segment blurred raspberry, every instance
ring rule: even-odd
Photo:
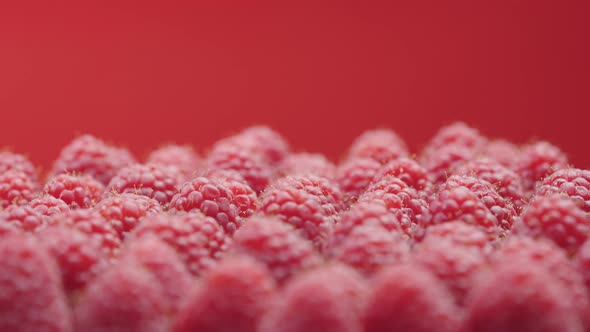
[[[294,229],[289,225],[275,218],[259,216],[256,215],[246,220],[244,226],[235,233],[230,251],[234,254],[245,255],[252,257],[266,265],[276,280],[282,284],[291,277],[302,271],[319,265],[321,261],[310,243],[304,239],[298,236]]]
[[[250,187],[240,174],[234,171],[216,171],[208,174],[206,177],[210,179],[217,179],[222,181],[224,186],[233,194],[233,204],[237,206],[239,216],[242,218],[250,217],[256,211],[258,203],[258,196],[254,190]]]
[[[106,186],[113,176],[122,168],[135,162],[133,157],[127,150],[108,145],[103,141],[91,135],[83,135],[70,142],[67,146],[63,148],[58,158],[54,163],[52,173],[55,175],[65,173],[83,174],[92,176]]]
[[[365,159],[358,158],[349,160],[338,166],[336,173],[335,180],[338,184],[340,188],[349,198],[352,202],[356,201],[361,194],[368,188],[376,174],[381,167],[381,164],[372,159],[364,158]]]
[[[439,281],[426,270],[416,265],[403,265],[388,268],[382,271],[374,278],[369,295],[368,304],[364,318],[364,332],[402,331],[415,332],[459,332],[462,325],[462,311],[454,304],[452,296]]]
[[[45,193],[49,195],[62,200],[71,208],[88,208],[94,206],[101,198],[105,191],[105,187],[91,176],[85,175],[78,176],[66,174],[60,174],[49,179],[44,188]]]
[[[507,168],[513,169],[519,157],[520,153],[520,148],[514,144],[508,141],[504,140],[492,140],[485,145],[481,151],[481,155],[485,157],[495,161]]]
[[[293,153],[286,157],[277,167],[277,173],[281,176],[286,176],[307,175],[312,174],[329,179],[335,178],[336,166],[323,155],[315,153]]]
[[[27,175],[32,182],[37,185],[38,181],[37,171],[33,163],[25,156],[21,154],[15,153],[8,151],[0,151],[0,175],[8,171],[16,171],[21,172]]]
[[[535,190],[536,186],[546,177],[556,171],[567,167],[568,160],[565,154],[557,147],[547,142],[538,142],[524,147],[518,158],[515,168],[517,173],[521,176],[525,190],[531,193]]]
[[[252,126],[234,135],[219,141],[214,145],[214,149],[224,146],[235,146],[248,153],[255,155],[271,165],[275,165],[280,162],[289,155],[290,149],[288,142],[279,133],[267,126]]]
[[[440,184],[445,182],[448,177],[454,173],[456,169],[474,158],[474,152],[465,147],[449,145],[450,146],[444,146],[434,152],[432,152],[422,157],[422,164],[426,169],[432,178],[435,184]]]
[[[7,171],[0,174],[0,208],[5,208],[12,204],[17,205],[24,204],[32,200],[35,194],[37,186],[29,177],[26,173],[18,171]]]
[[[120,170],[111,180],[108,186],[108,190],[115,193],[133,193],[142,195],[154,199],[164,206],[168,204],[176,193],[181,182],[181,175],[172,169],[155,165],[150,165],[134,164]]]
[[[585,280],[586,287],[590,290],[590,241],[586,241],[579,249],[575,257],[575,263],[577,267],[578,271]]]
[[[413,160],[408,158],[399,158],[384,165],[377,173],[374,178],[374,182],[378,182],[388,177],[398,178],[412,188],[426,196],[432,194],[433,190],[433,185],[426,169]]]
[[[58,269],[51,257],[31,238],[24,235],[14,234],[4,237],[0,243],[0,289],[2,289],[2,296],[0,296],[0,331],[23,332],[43,331],[60,332],[72,332],[71,319],[62,287]]]
[[[476,151],[482,148],[487,142],[486,138],[482,136],[478,130],[469,126],[462,122],[456,122],[441,128],[427,145],[426,150],[430,150],[435,151],[447,146],[463,147],[473,151]]]
[[[16,228],[26,232],[34,232],[45,226],[48,221],[49,217],[42,214],[29,205],[11,205],[0,212],[0,219]]]
[[[409,153],[405,143],[393,130],[387,129],[377,129],[366,131],[356,138],[351,145],[348,155],[348,159],[365,158],[369,158],[383,164],[400,157],[406,157]]]
[[[32,200],[28,205],[34,209],[34,210],[42,215],[49,216],[66,213],[70,211],[69,206],[62,200],[49,195],[44,195],[40,197]]]
[[[138,225],[145,216],[160,213],[162,209],[159,203],[154,199],[142,195],[131,193],[126,193],[122,194],[114,194],[106,197],[96,205],[95,210],[99,212],[106,221],[111,224],[114,229],[122,240]]]
[[[331,216],[345,209],[344,200],[344,195],[335,183],[328,179],[313,175],[307,175],[303,176],[293,176],[280,179],[274,183],[274,187],[289,187],[302,190],[319,198],[326,214]]]
[[[151,152],[146,159],[145,165],[157,165],[166,168],[172,168],[181,174],[184,180],[189,180],[193,178],[195,173],[198,171],[201,165],[201,159],[191,146],[176,145],[173,144],[169,145],[163,146]]]
[[[459,221],[452,221],[441,224],[431,226],[427,230],[425,238],[428,241],[450,241],[453,245],[458,246],[470,247],[479,249],[484,253],[488,253],[493,248],[490,248],[490,243],[485,233],[480,229],[475,226]]]
[[[1,215],[0,216],[0,238],[4,238],[2,237],[7,236],[17,233],[21,233],[21,231],[16,227],[12,225],[5,221]]]
[[[169,245],[174,248],[181,259],[193,275],[199,275],[213,266],[227,248],[230,242],[230,240],[216,221],[210,218],[195,214],[176,215],[172,215],[158,214],[160,215],[147,216],[141,224],[131,233],[129,241],[135,241],[146,236],[155,236]]]
[[[541,196],[559,193],[566,194],[580,206],[585,212],[590,213],[590,170],[585,170],[573,168],[569,168],[557,171],[545,178],[537,192],[536,195]]]
[[[189,297],[187,303],[179,314],[171,331],[180,332],[206,331],[211,332],[239,331],[244,332],[256,332],[259,322],[270,307],[276,294],[276,284],[264,266],[257,262],[246,257],[226,258],[205,276],[196,289]]]

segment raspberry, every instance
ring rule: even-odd
[[[103,185],[92,177],[87,175],[78,176],[66,174],[61,174],[55,176],[48,181],[43,190],[49,195],[60,199],[66,203],[72,208],[88,208],[94,206],[101,198],[104,193],[105,189]]]
[[[130,243],[121,256],[121,262],[126,262],[122,264],[138,264],[150,273],[156,280],[162,291],[162,302],[167,312],[174,315],[178,310],[182,302],[192,287],[192,277],[174,250],[156,237],[144,237]]]
[[[213,332],[217,331],[221,332],[228,331],[256,332],[260,320],[270,307],[276,294],[276,286],[273,279],[264,266],[254,260],[237,257],[225,259],[205,276],[195,291],[189,298],[187,304],[177,318],[172,331],[177,332],[208,331]]]
[[[0,287],[3,296],[0,296],[0,331],[33,331],[72,332],[71,319],[61,284],[58,269],[51,257],[29,237],[22,235],[14,234],[3,238],[0,244]]]
[[[472,176],[478,179],[486,181],[491,184],[498,194],[513,205],[520,212],[525,204],[525,192],[519,176],[513,171],[503,166],[497,162],[489,159],[482,159],[469,162],[461,167],[460,166],[454,174],[466,176]]]
[[[114,229],[122,240],[138,225],[145,216],[161,213],[162,209],[158,201],[145,196],[131,193],[126,193],[122,194],[117,194],[108,196],[101,201],[96,205],[95,210],[99,212],[106,221],[111,224]]]
[[[155,236],[175,249],[177,253],[188,269],[194,275],[198,275],[213,266],[227,248],[229,244],[229,239],[221,227],[213,219],[195,214],[175,215],[167,215],[162,214],[146,217],[143,223],[138,226],[131,234],[131,240],[135,240],[147,236]]]
[[[76,331],[95,332],[119,332],[128,331],[159,332],[166,331],[168,323],[165,314],[165,308],[162,302],[163,294],[160,286],[155,279],[149,272],[138,265],[132,264],[118,264],[97,277],[88,287],[86,292],[75,309]]]
[[[385,269],[374,278],[368,299],[368,303],[364,319],[364,331],[369,332],[403,331],[420,332],[429,332],[433,331],[446,332],[459,332],[462,325],[462,314],[460,310],[453,302],[453,298],[441,283],[426,270],[416,265],[406,264]]]
[[[150,165],[134,164],[120,170],[110,181],[108,187],[109,191],[117,193],[133,193],[142,195],[154,199],[164,206],[166,206],[177,192],[180,184],[181,178],[180,174],[169,168],[155,165]]]
[[[277,132],[270,128],[265,126],[252,126],[235,135],[229,137],[218,142],[214,145],[214,149],[224,146],[235,146],[266,161],[272,165],[274,165],[280,162],[289,155],[290,149],[288,142]]]
[[[26,232],[32,232],[36,231],[44,226],[48,221],[48,216],[43,215],[32,207],[28,205],[10,205],[1,212],[0,213],[0,218],[4,220],[5,222],[18,229],[22,230]]]
[[[307,175],[312,174],[329,179],[335,178],[336,166],[323,155],[314,153],[295,153],[286,157],[277,167],[278,174],[282,176],[286,176]]]
[[[5,208],[10,205],[13,204],[17,205],[26,203],[33,199],[37,186],[29,177],[26,173],[18,171],[7,171],[0,174],[0,208]]]
[[[293,176],[280,179],[275,183],[275,187],[290,187],[302,190],[319,198],[326,214],[331,216],[343,210],[345,206],[343,205],[344,196],[338,187],[338,186],[328,179],[313,175],[308,175],[304,176]]]
[[[438,150],[422,157],[422,163],[432,177],[435,184],[440,184],[445,182],[448,176],[454,173],[458,167],[474,158],[474,152],[462,146],[455,146],[451,145],[449,146],[444,146],[439,149]]]
[[[366,131],[355,139],[351,145],[348,155],[348,159],[363,158],[369,158],[383,164],[400,157],[406,157],[409,153],[406,145],[402,139],[393,131],[388,129],[377,129]]]
[[[146,159],[146,165],[157,165],[166,168],[173,168],[175,173],[176,172],[181,174],[184,180],[190,180],[199,169],[201,165],[201,159],[195,151],[190,146],[174,145],[167,145],[152,151]]]
[[[38,184],[38,180],[37,171],[35,167],[32,162],[30,162],[28,158],[23,155],[15,153],[8,151],[0,151],[0,174],[4,173],[8,171],[16,171],[21,172],[26,174],[33,183]]]
[[[572,307],[567,293],[556,281],[550,273],[539,266],[535,266],[534,261],[504,261],[499,263],[487,278],[482,278],[475,286],[469,298],[467,307],[468,311],[467,328],[471,331],[491,332],[502,331],[533,331],[556,332],[580,332],[584,330],[576,311]]]
[[[477,129],[470,127],[464,123],[460,122],[456,122],[440,129],[431,140],[427,146],[426,150],[436,151],[447,146],[454,146],[463,147],[473,151],[476,151],[486,144],[486,139],[481,135]]]
[[[352,159],[347,161],[339,166],[336,172],[335,180],[339,185],[342,190],[353,202],[357,200],[360,195],[366,190],[373,180],[378,170],[379,170],[382,165],[372,159],[362,159]]]
[[[577,253],[575,258],[575,262],[577,266],[579,272],[582,276],[584,278],[587,289],[590,289],[590,241],[586,241],[579,249]]]
[[[427,229],[425,238],[428,241],[449,241],[456,246],[462,246],[476,248],[482,250],[482,252],[487,253],[491,250],[488,238],[484,232],[478,228],[460,221],[452,221],[441,224],[432,226]]]
[[[276,331],[289,332],[305,331],[310,332],[330,331],[353,332],[362,332],[360,317],[360,308],[365,301],[366,293],[366,286],[353,271],[339,266],[326,266],[301,275],[287,285],[262,322],[259,332],[272,332]]]
[[[515,167],[517,173],[521,176],[525,190],[533,192],[537,184],[553,172],[567,167],[568,160],[564,153],[557,147],[547,142],[538,142],[533,144],[526,146],[520,154]]]
[[[558,193],[566,194],[580,206],[585,212],[590,213],[590,170],[584,170],[572,168],[556,171],[545,179],[535,195],[548,195]]]
[[[582,244],[587,240],[590,233],[590,216],[576,205],[573,201],[566,196],[558,195],[535,197],[521,215],[521,223],[517,229],[517,233],[522,233],[535,238],[544,238],[549,239],[569,253],[575,253]]]
[[[520,149],[515,145],[505,140],[492,140],[485,145],[482,149],[481,154],[483,157],[488,158],[497,162],[507,168],[513,169],[516,163],[520,153]]]
[[[62,200],[49,195],[44,195],[31,201],[28,205],[32,207],[35,211],[41,214],[46,216],[50,216],[67,213],[71,210],[68,205]]]
[[[12,225],[7,222],[0,216],[0,239],[6,236],[8,236],[17,233],[21,233],[16,227]]]
[[[246,220],[244,226],[235,233],[230,251],[234,254],[250,256],[265,264],[268,268],[273,276],[279,283],[283,283],[291,277],[302,271],[316,266],[320,264],[320,259],[309,242],[298,236],[292,227],[275,218],[256,215]]]
[[[470,176],[465,176],[453,175],[442,185],[440,186],[439,190],[443,191],[458,187],[463,187],[467,188],[478,196],[478,197],[495,217],[499,226],[506,230],[511,229],[516,215],[516,212],[512,205],[496,192],[491,184],[487,181]]]
[[[71,293],[83,287],[96,275],[102,259],[102,254],[98,243],[94,241],[90,236],[75,229],[66,227],[61,225],[46,227],[36,234],[37,238],[54,258],[57,262],[61,272],[63,284],[66,292]]]
[[[201,213],[212,218],[218,222],[230,237],[242,225],[242,219],[239,214],[240,208],[236,205],[233,193],[229,190],[227,181],[220,181],[203,177],[198,177],[184,184],[180,187],[179,191],[172,199],[170,203],[170,209],[174,211],[195,212]]]
[[[362,225],[353,229],[348,237],[338,246],[331,249],[333,258],[354,268],[358,271],[368,276],[373,274],[384,267],[398,264],[407,260],[410,255],[410,247],[404,238],[399,234],[390,232],[380,225]]]
[[[103,185],[107,185],[108,183],[118,170],[130,164],[134,163],[134,158],[127,150],[110,146],[103,141],[90,135],[84,135],[75,139],[63,148],[58,158],[54,163],[52,173],[56,175],[64,173],[87,174],[100,181]]]
[[[407,158],[399,158],[384,165],[377,173],[374,178],[374,182],[378,182],[388,177],[398,178],[409,186],[417,191],[422,193],[426,196],[430,195],[433,191],[433,184],[426,169],[421,166],[414,160]]]
[[[241,176],[240,174],[234,171],[217,171],[209,174],[207,177],[211,179],[218,179],[222,181],[224,186],[233,194],[233,203],[237,206],[238,210],[239,216],[243,218],[247,218],[254,214],[257,208],[258,202],[258,197],[256,193]]]

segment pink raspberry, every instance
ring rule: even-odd
[[[71,319],[62,287],[58,269],[51,257],[31,238],[24,235],[14,234],[4,237],[0,243],[0,289],[2,289],[2,296],[0,296],[0,331],[7,331],[22,332],[30,331],[72,332]]]
[[[474,158],[474,153],[465,147],[449,145],[450,146],[444,146],[436,151],[422,157],[422,163],[432,178],[435,184],[440,184],[445,182],[448,177],[454,173],[457,168]]]
[[[76,307],[75,312],[76,331],[95,332],[133,331],[152,332],[159,332],[166,331],[168,324],[163,300],[164,295],[158,282],[147,270],[136,264],[118,264],[99,276],[89,284],[88,288]]]
[[[582,244],[587,240],[590,233],[590,215],[581,209],[570,199],[567,196],[557,195],[535,197],[523,212],[520,218],[521,222],[517,228],[516,232],[536,238],[545,238],[550,240],[570,254],[575,253]]]
[[[229,331],[256,332],[259,322],[271,306],[277,291],[274,280],[264,266],[254,260],[242,257],[226,258],[205,276],[196,289],[188,298],[187,303],[179,314],[171,331],[176,332],[211,331]]]
[[[189,180],[193,178],[195,173],[198,171],[201,165],[201,159],[197,153],[189,146],[178,145],[170,144],[159,148],[151,152],[147,158],[145,163],[149,165],[157,165],[166,168],[173,168],[175,172],[177,172],[181,174],[184,180]]]
[[[462,312],[454,303],[452,296],[438,280],[421,266],[405,264],[384,269],[374,278],[369,292],[367,308],[364,317],[364,332],[404,331],[413,332],[460,332],[462,325]]]
[[[89,208],[95,205],[102,197],[105,191],[105,187],[91,176],[85,175],[78,176],[66,174],[60,174],[51,178],[46,184],[44,188],[45,193],[56,198],[60,199],[66,203],[72,208]]]
[[[480,229],[475,226],[459,221],[452,221],[441,224],[431,226],[427,230],[425,238],[428,241],[449,241],[454,244],[452,245],[476,248],[485,253],[489,253],[491,250],[490,243],[486,234]]]
[[[430,141],[426,149],[429,150],[438,150],[447,146],[454,146],[463,147],[473,151],[476,151],[482,148],[486,143],[486,138],[482,136],[478,130],[467,125],[461,122],[456,122],[440,129]]]
[[[44,195],[40,197],[32,200],[28,205],[32,207],[35,211],[43,215],[47,216],[51,216],[60,214],[64,214],[70,211],[69,206],[62,200],[49,195]]]
[[[5,208],[11,204],[18,205],[24,204],[32,200],[35,194],[37,186],[29,177],[26,173],[18,171],[7,171],[0,174],[0,208]]]
[[[358,277],[354,271],[338,266],[326,266],[298,276],[286,286],[263,320],[259,332],[298,332],[303,331],[312,332],[329,331],[352,332],[359,332],[363,331],[361,324],[361,309],[365,303],[367,288],[363,281]]]
[[[266,126],[253,126],[243,130],[239,133],[219,141],[214,146],[214,150],[222,146],[234,146],[239,148],[264,160],[274,166],[290,154],[290,148],[288,142],[277,132]]]
[[[246,220],[244,226],[236,232],[232,243],[231,254],[246,255],[252,257],[266,265],[275,279],[281,284],[301,271],[306,270],[319,265],[321,261],[319,257],[315,252],[311,243],[298,236],[293,228],[289,225],[275,218],[256,215]]]
[[[485,157],[495,161],[507,168],[513,169],[519,157],[520,153],[520,148],[516,146],[516,145],[505,140],[493,140],[489,142],[482,148],[481,155]]]
[[[558,170],[563,169],[567,167],[568,160],[565,154],[557,147],[547,142],[542,141],[526,146],[520,154],[515,167],[517,173],[521,176],[525,190],[532,193],[537,185],[547,176]]]
[[[328,179],[313,175],[307,175],[305,176],[293,176],[280,179],[274,183],[274,187],[291,187],[295,189],[299,189],[318,197],[326,213],[331,216],[345,209],[344,200],[344,195],[335,183]]]
[[[16,227],[12,225],[5,221],[1,215],[0,216],[0,239],[6,236],[8,236],[17,233],[21,233],[21,231]]]
[[[277,171],[280,176],[288,176],[307,175],[311,174],[330,179],[334,178],[336,170],[336,166],[323,155],[315,153],[293,153],[286,157],[277,167]]]
[[[579,249],[575,257],[575,262],[577,266],[579,273],[581,274],[585,281],[587,289],[590,289],[590,241],[586,241]]]
[[[351,145],[348,155],[348,159],[365,158],[369,158],[383,164],[400,157],[406,157],[409,153],[405,143],[393,130],[385,129],[375,129],[366,131],[355,139]]]
[[[198,212],[210,217],[217,221],[230,237],[242,225],[242,219],[239,214],[240,210],[230,189],[227,181],[198,177],[184,184],[180,187],[179,191],[172,199],[170,203],[170,209],[174,211],[183,212]]]
[[[573,309],[567,292],[548,271],[536,265],[534,261],[517,261],[503,260],[488,274],[487,278],[482,278],[478,281],[469,297],[467,308],[468,312],[467,327],[470,331],[492,332],[501,331],[533,331],[556,332],[580,332],[584,331],[580,318],[577,312]]]
[[[4,173],[8,171],[16,171],[21,172],[26,174],[33,183],[38,184],[38,178],[37,171],[33,163],[25,156],[21,154],[15,153],[8,151],[0,151],[0,174]]]
[[[590,170],[586,170],[571,168],[556,171],[556,172],[545,178],[536,194],[537,196],[548,195],[558,193],[562,193],[567,195],[579,205],[585,212],[590,213]]]
[[[108,190],[115,193],[133,193],[142,195],[154,199],[164,206],[166,206],[177,192],[180,184],[181,178],[180,174],[169,168],[155,165],[150,165],[134,164],[120,170],[111,180],[108,186]]]
[[[11,205],[0,212],[0,217],[5,222],[16,228],[26,232],[34,232],[46,225],[48,221],[49,217],[42,214],[29,205]]]
[[[429,175],[425,168],[424,168],[415,161],[408,158],[399,158],[384,165],[377,173],[374,178],[374,182],[378,182],[385,179],[387,177],[391,177],[398,178],[412,188],[426,196],[430,195],[433,191],[433,185]]]
[[[363,159],[359,158],[349,160],[340,165],[337,169],[335,179],[341,189],[349,198],[352,202],[356,201],[361,194],[368,188],[376,174],[381,167],[381,164],[371,159],[365,158]]]
[[[169,215],[161,214],[159,215],[149,216],[131,233],[130,240],[135,241],[146,236],[155,236],[175,249],[177,253],[188,269],[194,275],[199,275],[213,266],[226,250],[229,244],[230,240],[222,229],[215,220],[195,214],[175,215]]]
[[[64,173],[84,174],[89,175],[100,181],[103,185],[107,185],[113,176],[122,168],[135,162],[133,156],[126,150],[108,145],[103,141],[91,135],[84,135],[75,139],[62,149],[60,155],[53,165],[52,173],[56,175]]]
[[[166,311],[173,315],[178,311],[187,294],[191,289],[193,281],[192,277],[176,253],[175,250],[157,238],[148,236],[130,242],[121,255],[121,260],[122,264],[138,264],[152,275],[161,289],[163,297],[160,301],[163,303]]]
[[[123,194],[116,194],[107,196],[95,206],[95,210],[99,212],[106,221],[111,224],[114,229],[122,240],[138,225],[144,217],[162,212],[162,208],[156,200],[145,196],[131,193],[125,193]]]
[[[233,195],[233,203],[238,207],[238,213],[241,218],[247,218],[254,214],[257,209],[258,201],[258,195],[247,183],[240,174],[234,171],[217,171],[209,174],[205,177],[212,179],[221,180],[223,184]]]

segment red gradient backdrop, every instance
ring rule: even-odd
[[[396,129],[416,150],[442,125],[458,119],[466,121],[491,136],[504,136],[522,143],[534,137],[548,139],[563,148],[578,166],[590,167],[587,133],[590,104],[589,1],[496,0],[492,1],[303,1],[137,1],[3,1],[0,5],[0,145],[8,145],[46,166],[75,134],[89,132],[128,146],[140,155],[164,141],[191,143],[202,149],[220,137],[250,124],[267,123],[282,132],[296,148],[324,152],[336,159],[356,135],[366,128],[387,126]]]

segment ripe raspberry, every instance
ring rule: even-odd
[[[409,153],[405,143],[393,130],[385,129],[376,129],[372,130],[366,131],[355,139],[351,145],[348,155],[348,159],[363,158],[370,158],[382,164],[401,157],[406,157]]]
[[[0,244],[0,287],[3,296],[0,296],[0,330],[15,332],[49,331],[54,332],[72,332],[71,319],[61,284],[58,270],[56,264],[43,249],[36,244],[34,240],[24,235],[14,234],[3,238]]]
[[[110,146],[103,141],[90,135],[84,135],[75,139],[62,149],[60,155],[54,164],[52,173],[55,175],[65,173],[85,174],[93,177],[106,186],[113,176],[122,168],[135,162],[133,157],[127,150]]]
[[[453,221],[431,226],[427,230],[425,238],[428,241],[449,241],[456,246],[462,246],[476,248],[480,250],[484,253],[489,253],[492,248],[490,248],[490,243],[485,233],[475,226],[466,224],[466,223],[459,221]]]
[[[492,140],[485,145],[482,149],[481,154],[483,157],[488,158],[497,162],[507,168],[513,169],[516,163],[520,153],[520,149],[515,145],[505,140]]]
[[[585,212],[590,213],[590,171],[572,168],[556,171],[545,179],[535,195],[541,196],[559,193],[566,194],[580,206]]]
[[[408,243],[399,233],[391,233],[381,225],[364,225],[354,228],[346,239],[343,240],[339,246],[330,249],[333,258],[354,268],[358,271],[368,276],[373,274],[384,267],[398,264],[407,260],[410,255],[410,247]]]
[[[381,168],[374,177],[374,182],[378,182],[388,177],[398,178],[412,188],[426,196],[430,195],[433,191],[433,184],[426,169],[421,166],[414,160],[407,158],[399,158],[388,163]]]
[[[28,205],[11,205],[0,212],[0,219],[3,219],[7,223],[16,228],[26,232],[33,232],[43,227],[47,223],[49,218],[36,211],[34,208]]]
[[[464,187],[475,193],[478,197],[495,217],[499,226],[506,230],[511,230],[516,214],[514,207],[495,191],[492,185],[487,181],[466,175],[465,176],[453,175],[442,185],[440,186],[439,190],[444,191],[459,187]]]
[[[162,212],[162,209],[158,201],[145,196],[131,193],[110,195],[106,197],[96,205],[95,210],[99,212],[106,221],[111,224],[114,229],[122,240],[139,224],[144,217]]]
[[[451,145],[442,147],[434,152],[430,153],[422,157],[422,163],[432,178],[435,184],[439,184],[444,183],[449,176],[454,173],[457,168],[474,158],[474,152],[462,146],[455,146]]]
[[[525,205],[525,192],[520,177],[513,171],[503,166],[497,162],[489,159],[480,159],[469,162],[458,168],[455,174],[465,176],[470,176],[489,182],[497,192],[501,196],[515,207],[517,211],[521,211],[523,206]]]
[[[201,159],[197,153],[189,146],[175,145],[166,145],[155,150],[150,153],[146,160],[146,165],[157,165],[166,168],[173,168],[174,170],[182,175],[183,180],[189,180],[193,178],[195,173],[198,171],[201,165]]]
[[[319,198],[326,214],[331,216],[345,209],[344,200],[344,196],[338,186],[328,179],[313,175],[308,175],[304,176],[293,176],[280,179],[275,183],[275,187],[290,187],[302,190]]]
[[[76,331],[95,332],[119,332],[128,331],[159,332],[166,331],[168,324],[164,306],[162,302],[163,294],[157,281],[149,272],[138,265],[132,264],[118,264],[97,277],[88,287],[86,292],[75,309]]]
[[[130,235],[132,241],[147,236],[155,236],[175,249],[177,253],[188,269],[194,275],[199,275],[213,266],[227,248],[229,244],[229,239],[221,227],[213,219],[195,214],[175,215],[169,215],[162,214],[146,217],[143,221]]]
[[[7,171],[0,174],[0,208],[5,208],[12,204],[17,205],[24,204],[33,199],[37,186],[29,177],[27,174],[19,171]]]
[[[181,178],[180,174],[176,172],[172,169],[155,165],[150,165],[134,164],[120,170],[110,181],[108,187],[109,191],[117,193],[133,193],[142,195],[154,199],[164,206],[166,206],[177,192],[180,184]]]
[[[97,273],[102,259],[102,254],[99,244],[88,235],[75,229],[60,225],[43,228],[36,236],[37,240],[46,248],[51,256],[57,261],[61,274],[64,287],[66,292],[71,293],[84,287]]]
[[[590,233],[590,216],[576,205],[571,199],[564,195],[557,194],[555,195],[535,197],[521,215],[521,223],[516,231],[535,238],[545,238],[550,240],[571,254],[575,253],[582,244],[587,240]]]
[[[174,249],[155,237],[146,237],[130,242],[121,256],[121,260],[122,264],[138,264],[150,273],[156,280],[162,291],[162,297],[161,301],[166,311],[170,314],[175,314],[180,307],[192,286],[192,277],[174,250]]]
[[[214,146],[214,149],[219,148],[221,146],[236,146],[250,154],[256,155],[272,165],[275,165],[280,162],[289,155],[290,149],[288,142],[279,133],[268,127],[264,126],[252,126],[235,135],[229,137],[217,142]]]
[[[28,205],[32,207],[35,211],[43,215],[47,216],[51,216],[59,214],[64,214],[69,212],[70,210],[69,206],[62,200],[49,195],[44,195],[31,201]]]
[[[295,153],[286,157],[277,167],[277,172],[279,176],[288,176],[307,175],[312,174],[329,179],[335,178],[336,166],[323,155],[314,153]]]
[[[195,291],[189,297],[187,303],[179,314],[172,329],[173,332],[189,332],[198,331],[221,332],[231,331],[256,332],[259,322],[270,307],[276,294],[276,285],[265,266],[247,257],[226,258],[205,276]]]
[[[289,332],[305,331],[310,332],[330,331],[353,332],[361,332],[362,328],[360,320],[360,309],[365,301],[367,289],[362,280],[351,270],[338,266],[326,266],[301,275],[288,284],[261,323],[260,332],[272,332],[276,331]]]
[[[291,226],[275,218],[256,215],[246,220],[244,226],[235,233],[230,251],[232,254],[245,255],[252,257],[266,265],[275,279],[282,284],[291,277],[302,271],[319,265],[321,261],[310,243],[297,235]]]
[[[12,225],[7,222],[0,216],[0,239],[6,236],[8,236],[17,233],[21,233],[19,229]]]
[[[533,192],[538,183],[553,172],[567,167],[568,160],[565,154],[557,147],[547,142],[538,142],[533,144],[526,146],[521,153],[515,166],[516,172],[521,176],[525,190]]]
[[[447,146],[452,146],[463,147],[473,151],[476,151],[482,148],[486,143],[486,138],[482,136],[478,130],[467,125],[461,122],[456,122],[440,129],[431,140],[428,144],[426,150],[436,151]]]
[[[89,208],[95,205],[101,198],[104,193],[105,189],[103,185],[92,177],[87,175],[78,176],[66,174],[61,174],[53,177],[47,182],[43,190],[49,195],[60,199],[66,203],[72,208]]]
[[[233,195],[233,203],[238,207],[238,213],[241,218],[247,218],[254,214],[257,208],[258,202],[258,196],[254,190],[250,187],[240,174],[234,171],[216,171],[208,174],[206,178],[220,180],[224,183],[223,184]]]
[[[372,159],[364,158],[365,159],[358,158],[356,159],[352,159],[345,162],[339,166],[336,172],[335,180],[338,184],[340,188],[349,198],[352,202],[356,201],[361,194],[366,190],[373,180],[373,179],[382,165]]]
[[[403,331],[414,332],[429,332],[433,331],[446,332],[459,332],[462,325],[462,312],[453,302],[452,296],[438,280],[426,270],[416,265],[407,264],[384,269],[375,277],[369,295],[368,304],[364,318],[364,331],[369,332]]]
[[[571,299],[566,292],[547,270],[535,265],[534,261],[502,261],[491,272],[487,278],[482,278],[475,286],[469,298],[467,307],[468,311],[467,328],[471,331],[491,332],[502,331],[533,331],[556,332],[579,332],[584,331],[579,317],[571,305]]]
[[[242,219],[239,214],[240,210],[235,202],[234,196],[228,187],[228,182],[202,177],[198,177],[184,184],[180,187],[179,191],[172,199],[170,203],[170,210],[181,212],[196,212],[201,213],[214,219],[222,227],[230,237],[242,225]]]
[[[23,155],[15,153],[8,151],[0,151],[0,174],[4,173],[8,171],[16,171],[20,172],[25,173],[34,184],[38,184],[38,180],[37,171],[34,165],[28,158]]]
[[[586,241],[579,249],[575,257],[575,261],[578,271],[582,276],[584,278],[587,289],[590,289],[590,241]]]

